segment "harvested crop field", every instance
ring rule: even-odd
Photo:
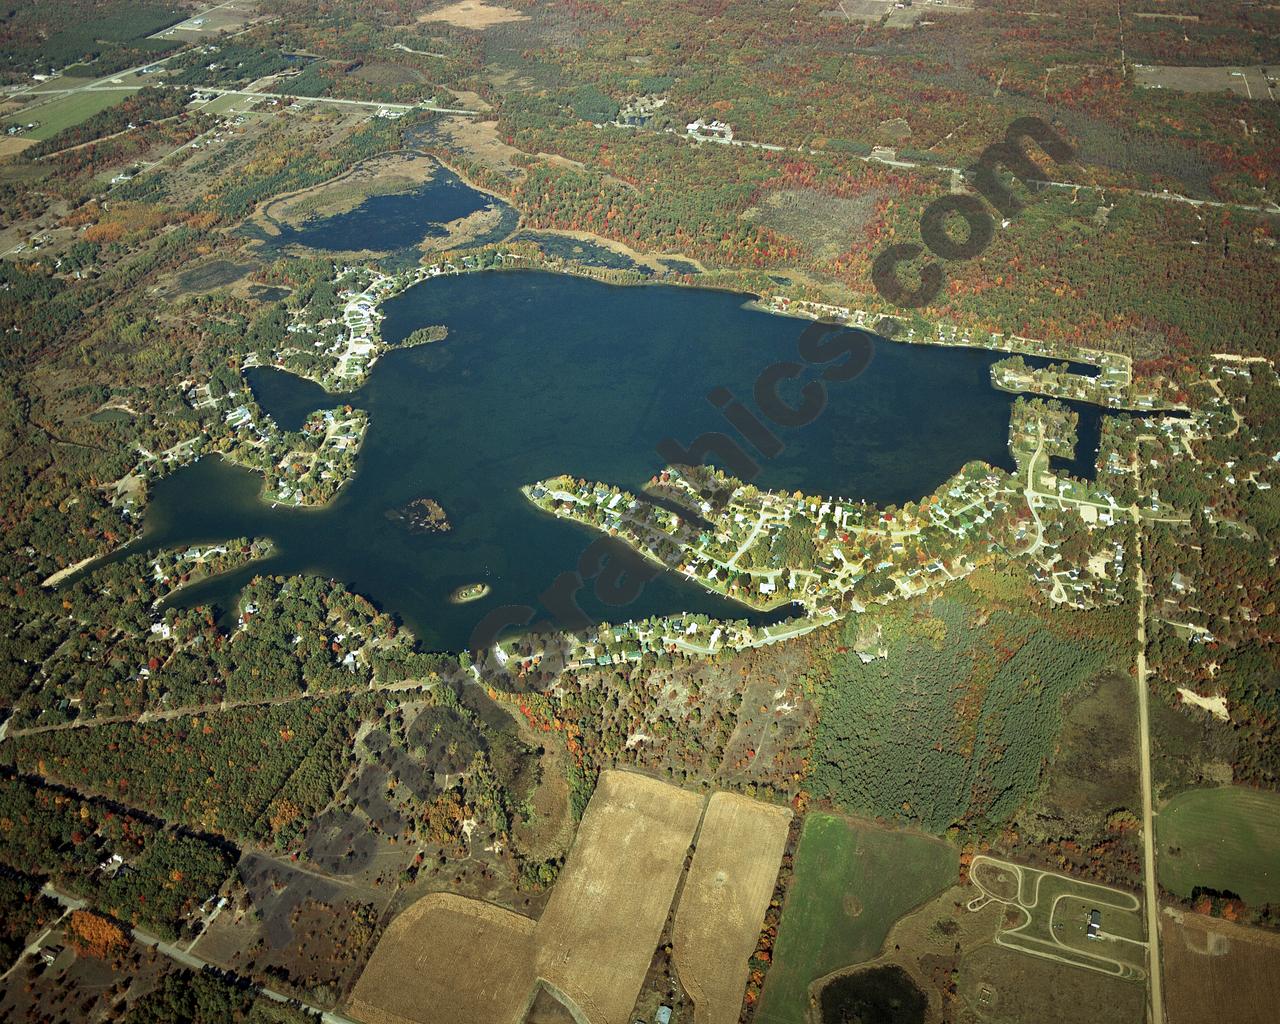
[[[355,987],[348,1011],[367,1024],[496,1024],[517,1021],[528,1006],[534,983],[531,953],[535,921],[482,902],[446,893],[426,895],[398,916],[387,930]]]
[[[738,1020],[749,973],[748,961],[756,946],[787,840],[791,811],[721,791],[712,796],[706,809],[700,837],[681,896],[673,934],[673,955],[680,981],[695,1003],[695,1024],[733,1024]]]
[[[35,144],[38,140],[28,137],[19,136],[17,137],[8,137],[0,138],[0,157],[10,156],[21,152],[27,148]]]
[[[629,772],[609,771],[601,775],[564,868],[539,922],[480,901],[449,894],[432,894],[416,902],[389,926],[356,986],[349,1008],[352,1015],[369,1024],[519,1024],[542,983],[562,1002],[574,1005],[591,1024],[627,1024],[664,928],[703,808],[703,796]]]
[[[613,771],[603,773],[579,828],[578,835],[536,932],[537,974],[574,1001],[593,1024],[626,1024],[662,933],[689,848],[702,813],[703,799],[699,795],[632,773]]]
[[[1280,935],[1200,915],[1166,911],[1161,920],[1167,1024],[1262,1024],[1276,1020],[1276,1007],[1280,1002]]]

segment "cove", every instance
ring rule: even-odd
[[[571,571],[597,533],[538,512],[519,492],[520,485],[564,472],[638,491],[664,463],[655,446],[669,436],[686,445],[705,430],[731,430],[706,394],[722,386],[750,406],[755,379],[774,362],[797,360],[797,341],[808,322],[745,308],[742,294],[660,285],[622,287],[546,272],[504,271],[435,278],[386,302],[383,337],[394,343],[423,325],[443,323],[450,329],[446,342],[391,352],[378,362],[364,387],[341,397],[279,370],[255,369],[247,375],[261,406],[287,428],[295,428],[310,410],[347,402],[371,415],[356,475],[324,509],[273,509],[260,500],[261,477],[210,458],[175,473],[155,485],[137,551],[243,535],[268,535],[277,546],[270,560],[182,591],[182,604],[213,603],[227,610],[251,575],[309,573],[336,578],[402,618],[429,648],[463,650],[483,614],[503,604],[529,605],[550,616],[538,597],[562,572]],[[785,447],[775,459],[762,459],[757,485],[897,503],[922,497],[973,458],[1013,470],[1006,439],[1012,396],[990,387],[989,368],[1000,353],[876,341],[870,366],[852,382],[830,383],[828,408],[809,427],[775,430]],[[613,621],[687,611],[727,618],[763,619],[672,574],[663,574],[625,608],[601,607],[584,587],[581,605],[591,617]],[[386,514],[422,496],[438,500],[453,526],[447,533],[414,533]],[[457,587],[474,581],[490,585],[485,598],[460,606],[447,599]],[[798,406],[798,390],[816,368],[781,393]]]

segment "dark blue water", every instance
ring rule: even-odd
[[[427,238],[444,236],[446,223],[482,210],[500,207],[505,215],[500,225],[473,244],[482,245],[506,237],[515,227],[518,217],[509,206],[469,186],[447,168],[439,166],[430,181],[410,191],[370,197],[352,210],[326,217],[311,217],[296,228],[286,224],[277,224],[280,233],[269,240],[270,247],[297,245],[328,251],[393,251],[415,246]]]
[[[724,386],[749,404],[759,373],[779,361],[797,361],[797,338],[808,323],[747,310],[738,294],[673,287],[613,287],[575,277],[535,272],[490,272],[433,279],[386,303],[385,337],[394,342],[423,324],[447,324],[448,341],[385,355],[363,388],[340,398],[279,370],[254,370],[249,378],[262,406],[287,427],[297,426],[309,410],[349,402],[372,417],[356,475],[331,506],[320,510],[271,509],[258,499],[261,477],[208,458],[155,486],[140,547],[158,547],[240,535],[270,535],[278,546],[271,562],[191,589],[182,600],[229,604],[252,573],[314,573],[340,579],[405,620],[432,647],[460,650],[485,612],[502,604],[542,605],[538,597],[561,573],[572,569],[597,532],[541,514],[519,494],[519,485],[564,472],[637,490],[665,463],[654,446],[666,436],[687,444],[704,431],[731,430],[706,392]],[[988,383],[993,352],[877,342],[869,369],[852,381],[828,384],[828,407],[809,427],[775,430],[785,447],[771,460],[743,445],[761,464],[758,485],[897,503],[922,497],[972,458],[1013,469],[1006,444],[1010,397]],[[638,600],[618,610],[583,599],[584,610],[612,621],[687,610],[725,617],[747,617],[742,608],[669,574],[646,586]],[[440,501],[454,526],[447,534],[413,534],[387,518],[386,512],[424,495]],[[446,600],[455,587],[478,579],[492,585],[490,597],[461,607]]]
[[[513,237],[513,241],[533,241],[548,255],[588,265],[633,271],[645,276],[651,276],[653,272],[650,268],[638,264],[626,255],[594,242],[576,239],[548,232],[523,230]]]
[[[1058,367],[1065,365],[1068,372],[1079,375],[1097,378],[1100,373],[1099,367],[1090,363],[1084,363],[1058,358],[1026,354],[1021,357],[1030,368],[1043,369],[1053,366]]]

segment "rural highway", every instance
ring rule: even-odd
[[[1142,560],[1142,524],[1140,520],[1135,525],[1135,556],[1137,597],[1138,601],[1136,639],[1137,643],[1136,678],[1139,717],[1140,769],[1142,797],[1142,824],[1146,921],[1149,965],[1148,969],[1151,1018],[1153,1024],[1164,1024],[1159,936],[1159,889],[1156,875],[1148,700],[1148,672],[1145,653],[1146,639],[1146,611],[1145,576]]]
[[[203,959],[133,925],[131,929],[133,940],[143,946],[151,947],[163,955],[187,967],[197,971],[208,969],[222,973],[224,968]],[[275,1002],[300,1006],[318,1015],[324,1024],[355,1024],[357,1023],[333,1011],[326,1011],[256,983],[253,987],[262,995]],[[87,904],[85,900],[67,895],[46,884],[41,891],[47,896],[59,902],[67,912],[84,908]],[[34,952],[29,946],[28,952]]]
[[[458,115],[476,116],[478,112],[470,109],[445,107],[424,103],[411,104],[360,100],[321,96],[312,96],[264,91],[242,90],[203,85],[177,86],[161,81],[146,83],[157,88],[181,89],[219,96],[235,96],[250,99],[262,98],[334,105],[370,108],[404,113],[415,110]],[[138,85],[113,84],[109,78],[104,85],[101,79],[79,87],[64,89],[44,89],[37,94],[42,97],[58,97],[81,92],[111,92],[134,93],[141,89]],[[131,72],[124,72],[112,78],[120,78]]]
[[[1196,198],[1166,190],[1156,191],[1117,185],[1101,185],[1045,179],[1029,179],[1026,184],[1043,189],[1052,188],[1077,192],[1092,191],[1104,196],[1106,192],[1184,204],[1197,208],[1203,207],[1234,210],[1272,216],[1280,214],[1280,206],[1273,198],[1258,204],[1251,204]],[[780,152],[792,151],[814,156],[825,154],[829,151],[803,146],[791,146],[736,138],[730,139],[689,131],[681,132],[669,127],[665,131],[698,143],[711,143]],[[942,164],[927,164],[875,155],[863,156],[852,156],[866,163],[877,163],[901,169],[915,169],[966,174],[968,169]]]

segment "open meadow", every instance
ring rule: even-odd
[[[794,875],[783,909],[775,953],[755,1018],[758,1024],[804,1024],[812,982],[840,968],[871,959],[877,954],[895,921],[916,906],[939,893],[956,879],[958,852],[941,841],[902,831],[891,831],[816,812],[807,816],[795,858]]]
[[[34,123],[36,127],[23,133],[20,137],[37,141],[47,140],[67,128],[80,123],[100,112],[123,101],[132,91],[122,90],[82,90],[29,106],[14,114],[5,117],[2,123],[4,128],[14,125]]]
[[[1148,65],[1134,65],[1136,84],[1149,88],[1169,89],[1185,92],[1231,93],[1246,99],[1268,100],[1274,98],[1274,70],[1262,67],[1223,66],[1219,67],[1200,67]]]
[[[1175,797],[1159,811],[1156,821],[1160,885],[1180,896],[1189,897],[1197,886],[1236,894],[1251,905],[1280,901],[1280,794],[1241,787],[1190,790]]]

